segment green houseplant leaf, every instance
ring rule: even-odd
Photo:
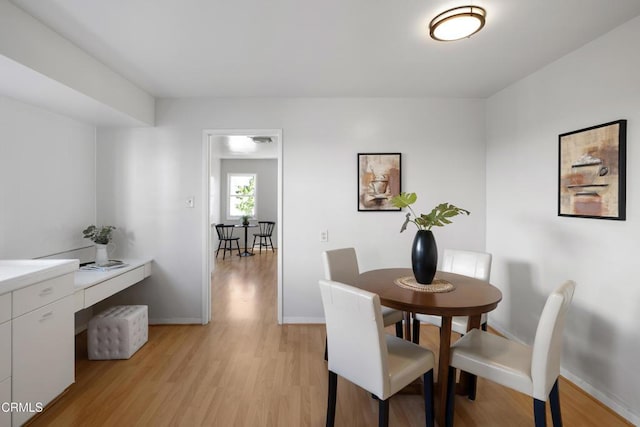
[[[236,187],[235,194],[239,196],[247,196],[241,198],[235,206],[237,209],[243,213],[242,220],[247,220],[253,214],[255,205],[255,179],[252,177],[247,185],[244,185]]]
[[[400,232],[405,231],[409,223],[413,223],[417,226],[419,230],[430,230],[434,227],[441,227],[452,223],[451,218],[463,214],[469,215],[470,211],[456,206],[447,202],[441,203],[435,207],[427,214],[421,214],[418,216],[412,208],[411,205],[417,201],[417,194],[403,192],[391,198],[391,204],[396,207],[401,208],[408,208],[409,212],[405,215],[405,220],[401,228]]]
[[[89,239],[97,244],[108,244],[111,240],[111,232],[117,228],[113,226],[101,226],[89,225],[83,232],[83,237]]]

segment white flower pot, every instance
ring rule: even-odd
[[[105,244],[97,244],[95,245],[96,249],[96,256],[95,263],[98,265],[104,265],[108,263],[109,259],[108,260],[107,245]]]

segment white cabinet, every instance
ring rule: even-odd
[[[11,320],[11,316],[12,312],[11,307],[12,307],[11,302],[11,293],[6,293],[0,296],[0,324],[5,322]]]
[[[21,426],[74,382],[74,307],[73,303],[74,275],[78,268],[78,260],[0,260],[0,405],[0,427]]]
[[[0,382],[0,404],[5,404],[11,402],[11,379],[10,377]],[[0,426],[5,427],[9,427],[11,424],[11,412],[5,412],[6,407],[0,410]]]
[[[11,353],[12,349],[11,342],[11,322],[8,321],[1,324],[0,325],[0,381],[3,381],[11,376]]]
[[[39,403],[44,407],[74,382],[74,315],[73,296],[70,295],[33,311],[13,319],[13,341],[12,398],[14,402],[32,403],[34,411]],[[13,413],[13,426],[19,426],[36,413],[27,411]],[[71,275],[69,280],[74,280]]]
[[[4,405],[0,410],[0,427],[9,427],[11,424],[11,415],[6,405],[11,402],[11,317],[11,293],[0,295],[0,405]]]
[[[13,411],[11,415],[11,424],[16,427],[23,424],[72,384],[74,380],[74,341],[73,272],[39,282],[14,291],[12,296],[11,345],[11,401],[24,405],[21,410]]]
[[[14,318],[69,295],[73,294],[74,278],[74,274],[68,274],[42,281],[15,291],[13,292],[12,313]]]

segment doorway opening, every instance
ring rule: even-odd
[[[203,324],[208,323],[216,314],[211,311],[211,279],[215,264],[214,260],[216,248],[213,244],[216,234],[214,224],[238,221],[232,213],[233,209],[229,209],[229,203],[233,203],[233,193],[230,197],[227,187],[227,177],[232,169],[235,174],[240,172],[251,173],[249,164],[259,165],[263,172],[256,174],[256,201],[254,221],[265,220],[276,222],[274,237],[277,259],[277,272],[276,307],[278,324],[282,324],[283,319],[282,294],[282,260],[283,256],[282,207],[282,129],[208,129],[203,131],[203,189],[202,200],[208,202],[202,203],[203,208],[202,313]],[[274,179],[269,165],[275,163]]]

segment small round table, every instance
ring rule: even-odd
[[[411,321],[413,313],[421,313],[441,316],[440,341],[438,372],[438,392],[439,398],[437,417],[439,425],[444,425],[444,421],[450,353],[452,320],[452,316],[469,316],[469,320],[467,330],[480,327],[481,315],[496,308],[502,298],[502,294],[500,290],[487,282],[469,277],[452,273],[437,271],[435,278],[449,282],[455,287],[451,292],[431,293],[399,286],[395,283],[396,279],[413,275],[411,268],[390,268],[368,271],[360,274],[354,286],[379,295],[382,305],[404,311],[405,315],[405,338],[411,340]]]
[[[237,224],[233,226],[240,229],[240,227],[244,228],[244,251],[238,256],[242,257],[253,256],[254,254],[248,251],[247,244],[248,232],[248,228],[254,228],[258,225],[249,223],[250,224]]]

